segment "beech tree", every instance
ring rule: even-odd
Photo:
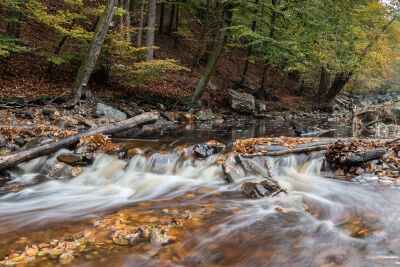
[[[79,69],[73,86],[74,90],[74,103],[78,103],[82,96],[82,94],[87,88],[90,77],[98,59],[100,53],[109,28],[111,22],[113,18],[117,4],[117,0],[108,0],[107,4],[103,13],[101,16],[96,28],[94,37],[92,39],[89,51],[82,63]]]

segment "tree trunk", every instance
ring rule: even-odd
[[[172,35],[171,34],[173,30],[174,21],[176,10],[176,5],[177,4],[173,3],[171,9],[170,17],[169,22],[167,33],[168,35]]]
[[[115,123],[92,129],[70,136],[60,140],[51,142],[44,144],[28,149],[7,155],[0,158],[0,171],[9,168],[13,167],[21,163],[40,157],[51,154],[57,151],[62,148],[67,148],[78,143],[81,137],[94,135],[99,134],[111,135],[121,131],[125,131],[137,126],[153,122],[159,119],[159,114],[154,112],[149,113],[145,113],[121,122]]]
[[[223,52],[224,46],[227,40],[227,31],[226,27],[230,25],[232,17],[232,5],[228,4],[225,5],[221,4],[220,7],[221,11],[220,11],[222,19],[219,32],[214,43],[213,51],[209,60],[205,68],[193,94],[191,100],[192,104],[196,104],[201,98],[204,92],[211,77],[217,66],[218,61],[221,56]]]
[[[203,25],[197,41],[198,45],[199,44],[194,61],[193,62],[193,67],[197,69],[200,65],[200,60],[203,56],[207,47],[206,40],[209,21],[209,17],[211,2],[211,0],[207,0],[206,10],[205,12]]]
[[[92,41],[90,49],[88,53],[83,61],[79,70],[74,83],[74,104],[78,103],[81,98],[82,94],[88,83],[90,77],[98,59],[100,53],[108,31],[109,27],[114,15],[117,3],[117,0],[109,0],[96,28],[94,37]]]
[[[6,28],[6,34],[12,37],[16,38],[20,38],[21,27],[22,13],[17,10],[8,10],[6,13],[8,21]]]
[[[145,47],[146,46],[148,50],[147,51],[146,61],[152,61],[154,56],[154,47],[153,49],[154,43],[155,22],[156,20],[156,0],[149,0],[149,10],[146,37]]]
[[[145,0],[140,0],[139,16],[139,20],[137,36],[137,47],[141,47],[142,45],[143,32],[144,20],[144,14]]]
[[[258,91],[256,93],[256,97],[262,99],[266,98],[267,96],[267,85],[269,70],[269,64],[264,64],[262,75],[262,77],[260,87]]]
[[[320,78],[318,91],[316,96],[318,100],[319,99],[323,98],[326,94],[328,90],[331,80],[331,74],[325,67],[321,67]]]
[[[248,48],[246,59],[242,75],[240,83],[240,85],[244,85],[245,83],[246,78],[250,61],[250,59],[252,52],[252,48],[254,48],[250,45]],[[252,22],[252,26],[251,28],[253,32],[255,31],[257,22],[255,21]]]
[[[349,81],[352,76],[352,71],[348,72],[341,72],[335,75],[335,77],[324,99],[325,104],[328,109],[332,112],[335,98],[345,86]],[[359,56],[360,63],[364,60],[368,53],[379,40],[382,36],[382,35],[388,28],[397,18],[395,14],[382,28],[379,34],[377,34],[363,50]]]
[[[131,14],[130,12],[131,0],[125,0],[125,10],[126,12],[125,16],[125,20],[126,34],[127,42],[131,43],[132,42],[131,33]]]
[[[60,54],[61,50],[68,38],[68,36],[66,35],[64,35],[58,44],[54,52],[54,54],[58,56]],[[52,62],[50,62],[46,71],[46,73],[50,74],[52,72],[54,65],[54,63]],[[68,30],[71,30],[74,26],[76,21],[74,20],[73,20],[70,26],[69,28],[68,26]]]
[[[176,11],[175,18],[176,16],[175,23],[175,30],[174,28],[175,33],[174,48],[177,48],[179,40],[179,2],[176,7]]]
[[[160,10],[159,31],[159,35],[161,36],[163,35],[164,25],[165,9],[165,3],[163,0],[160,5]]]
[[[246,59],[242,75],[240,82],[240,86],[241,84],[243,86],[245,83],[247,74],[250,61],[250,59],[252,52],[253,47],[250,45],[248,48]],[[255,32],[256,26],[258,21],[254,20],[251,27],[252,32]],[[255,4],[258,5],[259,1],[260,0],[256,0]],[[258,11],[256,10],[252,11],[255,13]]]
[[[342,72],[337,74],[336,74],[331,86],[330,87],[324,98],[324,101],[328,109],[328,110],[332,111],[333,109],[334,100],[335,98],[338,94],[345,86],[348,82],[352,76],[352,73]]]
[[[267,96],[270,97],[271,95],[267,92],[267,83],[268,73],[270,66],[269,67],[269,62],[265,62],[261,83],[260,89],[256,92],[256,96],[263,98]],[[273,9],[271,16],[269,37],[274,40],[275,35],[276,21],[277,17],[277,13]],[[272,4],[274,8],[277,8],[280,2],[280,0],[272,0]]]

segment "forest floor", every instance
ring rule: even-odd
[[[156,100],[168,107],[174,104],[178,98],[192,94],[203,68],[198,69],[192,68],[193,58],[197,49],[197,44],[191,40],[182,39],[176,49],[174,39],[169,36],[160,37],[156,38],[156,45],[160,48],[155,51],[155,59],[174,59],[182,66],[188,69],[188,71],[168,72],[162,80],[151,79],[140,85],[132,86],[117,78],[111,78],[107,85],[103,85],[93,82],[89,85],[94,97],[105,101],[119,99],[123,99],[135,102]],[[17,96],[31,99],[55,96],[70,93],[73,81],[77,70],[78,62],[72,62],[53,67],[52,73],[45,73],[49,64],[44,56],[38,55],[33,48],[30,52],[15,55],[0,62],[0,97],[4,98]],[[223,108],[228,107],[227,93],[230,88],[252,94],[259,88],[262,66],[253,62],[250,64],[246,82],[244,88],[238,86],[241,77],[246,56],[246,50],[232,48],[224,53],[210,82],[215,85],[214,90],[207,90],[203,98],[203,104],[214,107]],[[313,92],[294,92],[298,86],[298,82],[290,77],[284,87],[282,74],[272,73],[269,78],[268,87],[277,99],[273,101],[265,101],[269,111],[301,110],[306,111],[312,106],[312,99],[305,96],[314,95]],[[28,25],[23,32],[23,39],[32,43],[38,48],[45,44],[43,35],[37,34],[43,29],[36,29],[34,25]],[[58,40],[54,40],[55,45]]]

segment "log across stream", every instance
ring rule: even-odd
[[[327,167],[323,150],[315,148],[327,145],[318,141],[280,147],[276,144],[273,152],[292,151],[283,155],[255,154],[228,153],[223,149],[215,149],[202,158],[205,142],[197,146],[166,146],[162,149],[135,147],[137,154],[128,159],[120,159],[116,156],[98,154],[92,165],[75,178],[63,177],[53,178],[46,175],[46,170],[55,164],[57,154],[45,160],[39,159],[20,165],[20,169],[11,174],[16,177],[5,185],[10,191],[0,194],[0,264],[28,262],[34,265],[69,263],[74,265],[83,264],[90,266],[124,266],[135,262],[134,266],[201,266],[220,265],[249,266],[321,266],[325,265],[364,266],[370,264],[378,266],[392,266],[399,261],[398,220],[400,211],[395,203],[400,201],[397,179],[369,178],[340,180],[327,178],[334,176],[334,172]],[[266,185],[273,189],[275,181],[283,191],[276,194],[257,195],[249,198],[242,193],[242,186],[246,183],[262,183],[267,180],[271,182]],[[208,148],[219,145],[213,141],[207,144]],[[368,143],[366,147],[372,151],[376,148]],[[225,176],[229,169],[230,180]],[[266,153],[264,148],[256,153]],[[393,142],[390,149],[396,149]]]

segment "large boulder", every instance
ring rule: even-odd
[[[241,93],[234,90],[230,89],[228,93],[228,97],[229,103],[234,111],[244,114],[250,115],[254,113],[255,109],[255,99],[252,95],[245,93]]]
[[[96,107],[96,116],[101,117],[106,117],[107,119],[111,119],[117,121],[122,121],[127,119],[127,115],[123,112],[110,106],[106,105],[102,103],[98,103]]]

